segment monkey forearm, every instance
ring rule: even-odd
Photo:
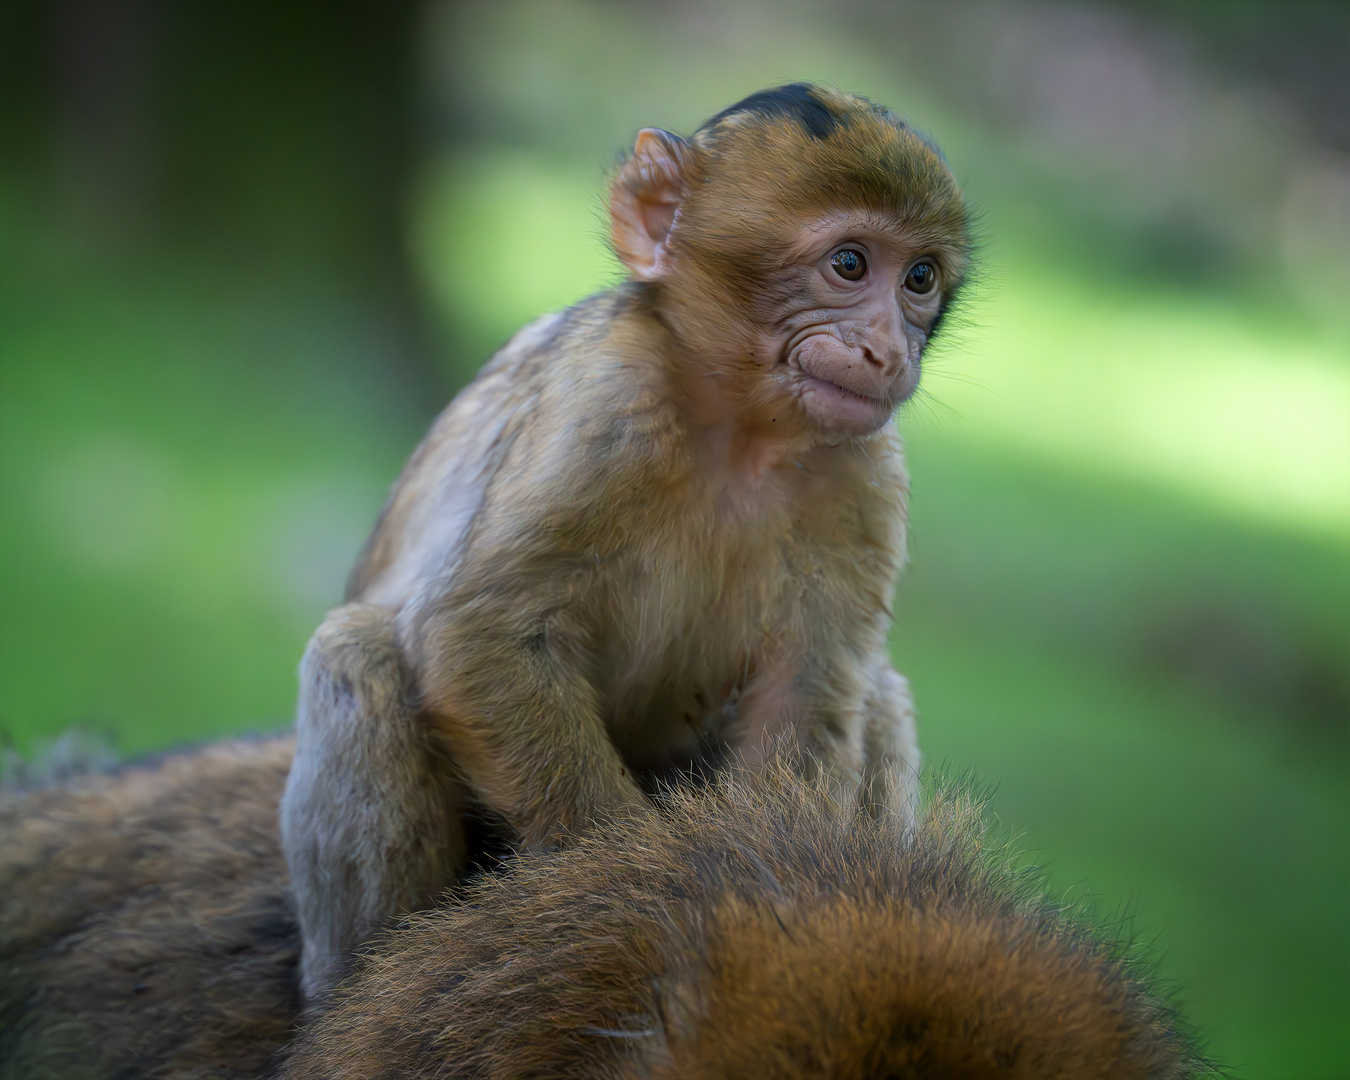
[[[594,690],[584,678],[533,657],[495,654],[490,664],[469,662],[460,669],[462,673],[429,696],[433,729],[444,739],[469,784],[486,804],[507,819],[530,845],[556,843],[568,833],[585,829],[602,812],[622,813],[649,806],[604,728]],[[491,679],[475,677],[490,672]]]
[[[918,777],[921,759],[916,736],[913,700],[907,679],[895,671],[887,657],[881,657],[873,671],[872,687],[865,702],[866,726],[864,731],[865,769],[859,802],[875,816],[889,811],[912,817],[915,810],[914,802],[918,793]]]
[[[748,768],[757,768],[786,741],[816,757],[832,773],[855,773],[862,767],[862,722],[865,685],[864,680],[841,673],[844,660],[827,666],[798,658],[768,666],[753,679],[738,703],[738,720],[732,741],[739,761]],[[823,667],[831,672],[829,678],[812,675]]]
[[[436,714],[434,726],[450,747],[471,788],[491,808],[502,815],[516,829],[527,846],[553,845],[591,825],[600,813],[626,813],[649,805],[602,731],[597,737],[588,722],[565,709],[516,705],[513,709],[511,726],[519,731],[501,732],[468,709]],[[536,731],[534,739],[524,730],[528,721]]]

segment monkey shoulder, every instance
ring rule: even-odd
[[[475,379],[441,414],[403,472],[353,576],[349,595],[398,608],[423,591],[428,580],[495,575],[501,567],[553,563],[576,547],[613,549],[624,530],[601,526],[615,521],[614,509],[663,483],[663,476],[677,466],[671,438],[671,408],[660,384],[659,332],[645,316],[640,299],[621,286],[529,324],[497,352]]]
[[[520,330],[488,360],[475,379],[442,410],[398,477],[348,580],[347,600],[358,598],[396,608],[429,576],[447,570],[462,551],[473,523],[485,505],[489,488],[515,440],[529,425],[543,384],[550,376],[549,360],[567,326],[567,311],[545,315]]]
[[[548,373],[539,383],[528,443],[513,450],[509,466],[531,474],[561,503],[583,505],[621,496],[625,485],[654,481],[680,466],[683,458],[677,411],[667,385],[669,364],[665,330],[648,311],[640,293],[627,285],[591,297],[564,312],[548,357]]]

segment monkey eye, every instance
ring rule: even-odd
[[[856,281],[862,278],[866,271],[867,265],[864,255],[856,249],[844,249],[835,253],[831,258],[830,263],[836,273],[842,278],[849,281]]]
[[[905,287],[915,294],[926,294],[932,291],[937,281],[937,272],[932,263],[924,261],[915,264],[908,272],[905,282]]]

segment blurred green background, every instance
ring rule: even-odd
[[[899,595],[894,654],[915,685],[928,764],[997,783],[996,810],[1063,890],[1127,921],[1154,952],[1214,1054],[1247,1077],[1350,1077],[1350,6],[1340,2],[928,3],[319,3],[15,0],[0,14],[0,728],[27,755],[75,724],[103,734],[127,754],[289,722],[299,652],[342,582],[394,476],[434,413],[520,323],[614,281],[599,199],[607,166],[646,124],[684,131],[751,90],[796,78],[829,82],[888,103],[938,140],[982,213],[983,271],[958,323],[926,364],[924,391],[900,416],[913,461],[912,566]]]

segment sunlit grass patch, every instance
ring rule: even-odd
[[[1254,319],[1234,302],[1200,301],[1189,297],[1119,294],[1048,275],[1034,275],[1036,288],[1017,281],[979,305],[965,351],[942,355],[925,388],[964,420],[952,433],[983,443],[1004,443],[1122,475],[1161,481],[1229,509],[1350,539],[1350,357],[1339,355],[1333,339],[1302,333],[1288,337],[1276,323]],[[942,379],[949,372],[974,378]]]
[[[617,281],[621,268],[607,247],[607,220],[602,208],[603,170],[561,166],[534,154],[494,149],[444,162],[425,177],[411,235],[418,267],[453,334],[468,334],[471,348],[483,353],[469,362],[485,360],[488,352],[521,326],[548,311],[557,310]],[[459,353],[466,343],[457,341],[451,344]]]

